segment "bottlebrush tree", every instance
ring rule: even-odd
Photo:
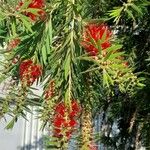
[[[95,143],[99,140],[104,141],[101,136],[104,132],[103,130],[98,133],[94,133],[93,126],[93,120],[99,113],[104,112],[109,108],[112,110],[116,103],[120,104],[118,112],[124,111],[121,106],[127,99],[131,99],[137,95],[139,91],[142,91],[144,87],[143,83],[145,79],[137,73],[131,55],[126,51],[123,36],[121,36],[123,26],[122,17],[129,19],[135,26],[136,22],[136,11],[142,18],[141,10],[146,13],[146,9],[149,4],[147,1],[139,1],[139,4],[143,4],[140,9],[133,1],[118,3],[109,1],[108,4],[101,1],[85,1],[67,0],[63,1],[49,0],[0,0],[0,33],[1,55],[3,60],[1,62],[1,82],[6,80],[10,82],[6,95],[0,98],[0,117],[4,118],[6,113],[12,115],[12,120],[8,123],[7,128],[12,128],[15,122],[21,117],[25,117],[25,111],[29,111],[29,105],[40,106],[38,112],[38,116],[43,123],[42,130],[46,126],[50,127],[52,135],[49,137],[51,142],[49,147],[54,147],[58,149],[68,149],[68,143],[75,136],[77,140],[77,149],[86,150],[93,150],[98,149]],[[32,92],[33,84],[42,85],[43,89],[43,93],[40,97],[32,98],[28,95],[36,95]],[[108,11],[107,7],[113,3],[114,6],[119,6],[118,8]],[[130,133],[132,129],[132,125],[130,123]],[[115,116],[113,122],[117,123]],[[98,7],[105,7],[102,10]],[[116,112],[112,111],[114,116]]]

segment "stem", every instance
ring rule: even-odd
[[[135,142],[135,150],[139,150],[141,147],[141,143],[140,138],[141,134],[141,130],[143,126],[143,123],[142,125],[138,125],[137,130]]]
[[[70,57],[69,71],[68,76],[68,92],[69,90],[67,101],[68,99],[69,106],[71,103],[71,96],[72,82],[72,69],[71,71],[72,67],[72,58],[73,60],[75,46],[74,45],[74,28],[75,22],[74,20],[75,14],[73,10],[73,8],[71,14],[70,12],[70,17],[68,19],[72,17],[72,21],[69,23],[71,23],[71,27],[70,40],[70,48],[68,48],[68,51],[66,56],[69,57]],[[69,2],[73,3],[71,4],[73,4],[76,2],[73,0]],[[68,11],[70,6],[68,3]]]

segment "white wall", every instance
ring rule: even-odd
[[[15,124],[14,128],[11,130],[4,129],[6,125],[6,122],[3,120],[0,121],[0,150],[17,150],[17,147],[20,146],[22,138],[23,123],[22,119],[20,119],[17,124]]]
[[[1,119],[0,124],[0,150],[44,150],[43,145],[42,137],[47,134],[46,131],[43,131],[43,133],[40,129],[41,125],[41,122],[36,118],[37,116],[35,109],[38,109],[35,107],[31,107],[33,114],[29,113],[26,114],[28,120],[21,118],[15,124],[13,129],[11,130],[9,130],[5,129],[6,123],[3,119],[3,122]],[[9,116],[5,117],[9,120],[10,120],[10,117]]]

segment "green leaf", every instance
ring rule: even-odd
[[[1,11],[0,12],[0,21],[4,20],[6,18],[5,14]]]
[[[14,117],[7,125],[5,128],[7,129],[11,129],[15,126],[14,125],[16,118]]]
[[[121,92],[125,92],[126,90],[123,84],[119,84],[119,88]]]
[[[70,88],[67,88],[66,92],[65,93],[65,105],[69,106],[70,108],[71,104],[71,99],[70,101],[71,96],[70,98],[71,93]]]
[[[39,15],[38,12],[42,9],[32,8],[28,8],[24,10],[27,12],[29,12],[35,15]]]
[[[135,22],[135,19],[132,13],[129,9],[126,9],[126,11],[129,17],[132,18]]]
[[[114,51],[118,50],[122,48],[122,45],[118,44],[117,45],[113,45],[105,50],[107,50],[107,52]]]
[[[137,83],[137,87],[138,86],[142,88],[145,87],[145,84],[141,83]]]
[[[122,10],[123,12],[124,7],[115,7],[114,10],[109,11],[108,13],[110,17],[111,18],[109,19],[114,18],[114,22],[118,23],[121,16]]]
[[[124,54],[124,52],[115,52],[117,53],[113,53],[109,56],[109,60],[112,60],[116,58],[117,57],[125,55]]]
[[[100,67],[96,67],[92,66],[92,67],[88,69],[85,71],[81,72],[82,74],[90,72],[96,71],[100,69]]]
[[[130,5],[130,6],[141,15],[143,15],[143,14],[140,8],[133,3]]]
[[[150,1],[146,0],[143,0],[143,1],[142,5],[145,6],[150,6]]]
[[[21,11],[28,7],[29,5],[32,1],[33,0],[27,0],[29,1],[24,1],[22,6],[20,8]]]
[[[101,44],[102,40],[101,42],[100,38],[97,42],[97,47],[99,51],[99,53],[100,55],[102,51]]]
[[[103,70],[103,86],[105,86],[109,87],[108,76],[107,77],[107,72],[104,68]]]
[[[122,48],[122,45],[114,45],[106,49],[107,53],[107,54],[104,59],[104,61],[108,59],[110,59],[108,58],[112,55],[111,54],[118,50]]]
[[[42,49],[42,59],[45,66],[47,63],[47,52],[45,46],[43,46]]]
[[[31,27],[32,26],[30,18],[25,16],[26,15],[18,14],[20,17],[21,22],[22,21],[24,26],[32,33],[33,33],[33,31]]]
[[[111,77],[107,72],[106,70],[105,74],[106,73],[108,81],[111,85],[114,85],[114,83]]]
[[[110,16],[116,18],[114,17],[119,17],[123,9],[123,7],[115,7],[114,10],[109,11],[109,14]]]
[[[90,42],[86,42],[91,45],[92,45],[96,48],[97,48],[97,44],[95,40],[89,32],[88,33],[88,37],[90,38]]]
[[[51,47],[52,43],[52,24],[51,15],[49,20],[48,27],[48,36],[49,34],[48,38],[49,36],[50,45]]]
[[[65,61],[64,67],[65,79],[66,81],[67,79],[69,74],[70,68],[70,63],[71,59],[70,61],[70,55],[67,55],[67,57]]]
[[[91,57],[87,57],[81,56],[76,59],[82,60],[89,61],[94,63],[98,65],[99,65],[99,61],[96,60]]]
[[[101,43],[105,42],[107,35],[107,28],[106,28],[103,34],[101,39]]]

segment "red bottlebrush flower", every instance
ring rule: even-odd
[[[22,1],[20,2],[19,3],[16,7],[16,10],[19,10],[20,8],[24,3]]]
[[[38,77],[42,74],[42,70],[41,66],[37,65],[37,64],[35,65],[32,60],[26,60],[22,62],[21,63],[19,67],[19,72],[20,78],[23,84],[26,84],[28,86],[32,85],[37,78],[40,78]]]
[[[129,62],[124,60],[126,59],[122,56],[119,56],[118,59],[121,60],[124,67],[128,67],[129,66]]]
[[[20,44],[21,40],[18,38],[11,40],[8,44],[7,50],[9,51],[15,48]]]
[[[111,46],[111,42],[110,44],[109,40],[112,34],[108,27],[104,24],[90,24],[86,26],[85,27],[83,34],[83,39],[81,43],[81,44],[85,49],[91,56],[96,56],[98,53],[98,49],[96,45],[92,42],[94,40],[97,44],[98,40],[103,40],[100,46],[101,46],[102,50],[103,50]]]
[[[53,80],[51,81],[50,82],[44,93],[45,97],[45,99],[48,99],[54,96],[54,89],[55,85]]]
[[[77,113],[76,111],[72,110],[69,115],[71,117],[75,117]]]
[[[126,68],[127,66],[128,68],[129,64],[128,62],[124,62],[123,64]]]
[[[61,129],[57,129],[55,128],[53,132],[53,136],[59,138],[63,137],[62,136],[61,131]]]
[[[62,126],[65,122],[65,121],[64,117],[57,115],[54,117],[53,124],[54,126],[58,128],[62,127]]]
[[[46,14],[44,10],[43,9],[45,6],[45,0],[31,0],[33,1],[29,4],[28,8],[32,8],[41,9],[37,12],[38,14],[38,16],[30,12],[25,12],[25,15],[31,18],[31,20],[36,21],[38,17],[39,16],[43,21],[45,18]],[[19,7],[20,7],[25,3],[21,2],[20,2],[18,7],[16,8],[19,9]]]
[[[71,106],[72,104],[72,109],[77,112],[80,110],[80,107],[78,103],[76,103],[78,102],[74,100],[73,102],[72,100]]]
[[[18,55],[14,57],[12,61],[13,64],[16,64],[19,60],[19,55]]]
[[[73,131],[67,131],[66,134],[67,139],[69,140],[71,138],[72,132]]]
[[[27,70],[29,67],[30,66],[34,63],[33,62],[32,60],[26,60],[28,61],[23,61],[20,65],[20,67],[19,69],[21,70],[19,70],[20,72],[21,77],[26,70],[27,72]]]
[[[31,66],[31,76],[37,78],[35,77],[39,77],[41,74],[41,66],[36,65],[32,65],[34,66]]]
[[[65,136],[63,135],[62,135],[62,131],[66,130],[65,131],[65,133],[63,133],[68,138],[69,140],[71,136],[73,131],[75,130],[73,129],[77,126],[78,122],[73,118],[79,115],[80,108],[78,103],[76,102],[78,101],[73,100],[71,103],[71,113],[69,110],[62,101],[61,103],[60,103],[56,105],[54,118],[53,120],[54,132],[54,136],[56,137],[60,137]],[[58,133],[56,130],[56,129],[60,129]],[[60,131],[61,129],[61,133]]]
[[[72,117],[73,117],[77,116],[80,111],[81,108],[80,107],[78,103],[76,102],[78,101],[73,100],[71,103],[71,112],[68,111],[68,107],[67,109],[64,103],[60,103],[56,106],[55,111],[57,113],[63,116],[64,116],[65,112],[69,112],[69,116]]]
[[[56,113],[62,116],[66,115],[65,114],[66,109],[64,103],[60,103],[56,106],[55,111]]]
[[[30,6],[28,7],[37,8],[41,8],[45,6],[45,0],[32,0],[32,3],[28,5]]]
[[[92,141],[89,145],[89,149],[92,150],[98,150],[98,148],[96,144]]]
[[[71,117],[75,117],[81,110],[81,108],[77,102],[78,101],[72,101],[71,105],[72,103],[72,109],[69,115]]]
[[[75,127],[77,124],[77,122],[73,119],[72,118],[69,122],[69,126],[71,127]]]
[[[64,117],[59,116],[55,116],[53,123],[54,129],[53,133],[55,137],[62,137],[63,135],[63,131],[66,130],[64,133],[67,138],[70,139],[71,135],[74,130],[74,128],[77,124],[78,123],[74,120],[66,120],[62,118]]]

